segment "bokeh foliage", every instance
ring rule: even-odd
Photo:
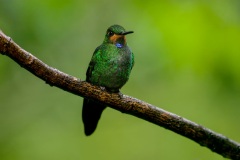
[[[62,71],[85,80],[85,73],[93,51],[103,40],[106,28],[113,24],[121,24],[127,29],[136,31],[127,37],[128,43],[135,55],[135,64],[129,82],[122,89],[123,93],[141,99],[184,117],[240,142],[239,116],[240,112],[240,44],[240,0],[222,0],[204,1],[196,0],[134,1],[111,1],[107,0],[99,1],[55,0],[0,0],[0,29],[22,47],[50,65]],[[81,112],[82,98],[50,86],[26,71],[6,56],[0,56],[0,159],[6,160],[79,159],[180,159],[223,159],[222,157],[177,134],[134,117],[109,109],[104,112],[96,132],[90,137],[84,137],[81,119]]]

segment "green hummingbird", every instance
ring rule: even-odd
[[[122,26],[118,25],[111,25],[107,30],[103,43],[95,49],[87,70],[86,75],[86,81],[94,85],[104,87],[108,91],[112,93],[120,93],[119,90],[128,80],[129,76],[134,64],[134,56],[132,52],[128,46],[126,40],[126,35],[134,32],[132,31],[126,31]],[[83,105],[82,114],[82,118],[84,126],[85,135],[88,136],[92,134],[95,130],[102,113],[106,106],[102,104],[92,100],[84,98]]]

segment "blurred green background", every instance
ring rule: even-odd
[[[92,54],[96,47],[102,43],[106,29],[113,24],[120,24],[128,30],[135,30],[134,34],[127,36],[128,43],[135,55],[135,64],[129,81],[122,89],[123,93],[140,99],[186,118],[222,134],[240,143],[240,129],[239,124],[240,116],[240,0],[218,0],[206,1],[196,0],[135,1],[112,1],[108,0],[98,1],[58,0],[0,0],[0,29],[22,47],[49,65],[69,74],[84,79],[86,70]],[[134,159],[145,160],[165,159],[198,160],[213,159],[222,160],[222,156],[218,155],[188,139],[162,128],[132,116],[124,114],[109,108],[104,112],[96,132],[90,137],[84,137],[83,126],[81,119],[82,98],[48,85],[21,67],[8,57],[0,55],[0,160],[49,160],[58,159],[85,160],[100,159],[130,160]]]

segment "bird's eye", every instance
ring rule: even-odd
[[[107,33],[109,37],[113,36],[115,34],[111,31],[107,31],[109,32]]]

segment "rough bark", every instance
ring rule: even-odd
[[[152,105],[145,102],[132,97],[125,95],[124,94],[121,98],[118,94],[110,93],[101,89],[100,87],[92,85],[73,76],[69,75],[49,66],[38,59],[31,54],[20,47],[2,32],[0,30],[0,53],[9,57],[21,66],[50,85],[55,86],[68,92],[80,96],[96,100],[124,113],[132,115],[150,122],[159,126],[163,127],[181,135],[194,141],[201,145],[206,147],[215,152],[227,158],[234,159],[240,159],[240,144],[220,134],[214,132],[200,125],[190,121],[184,118],[164,110]]]

